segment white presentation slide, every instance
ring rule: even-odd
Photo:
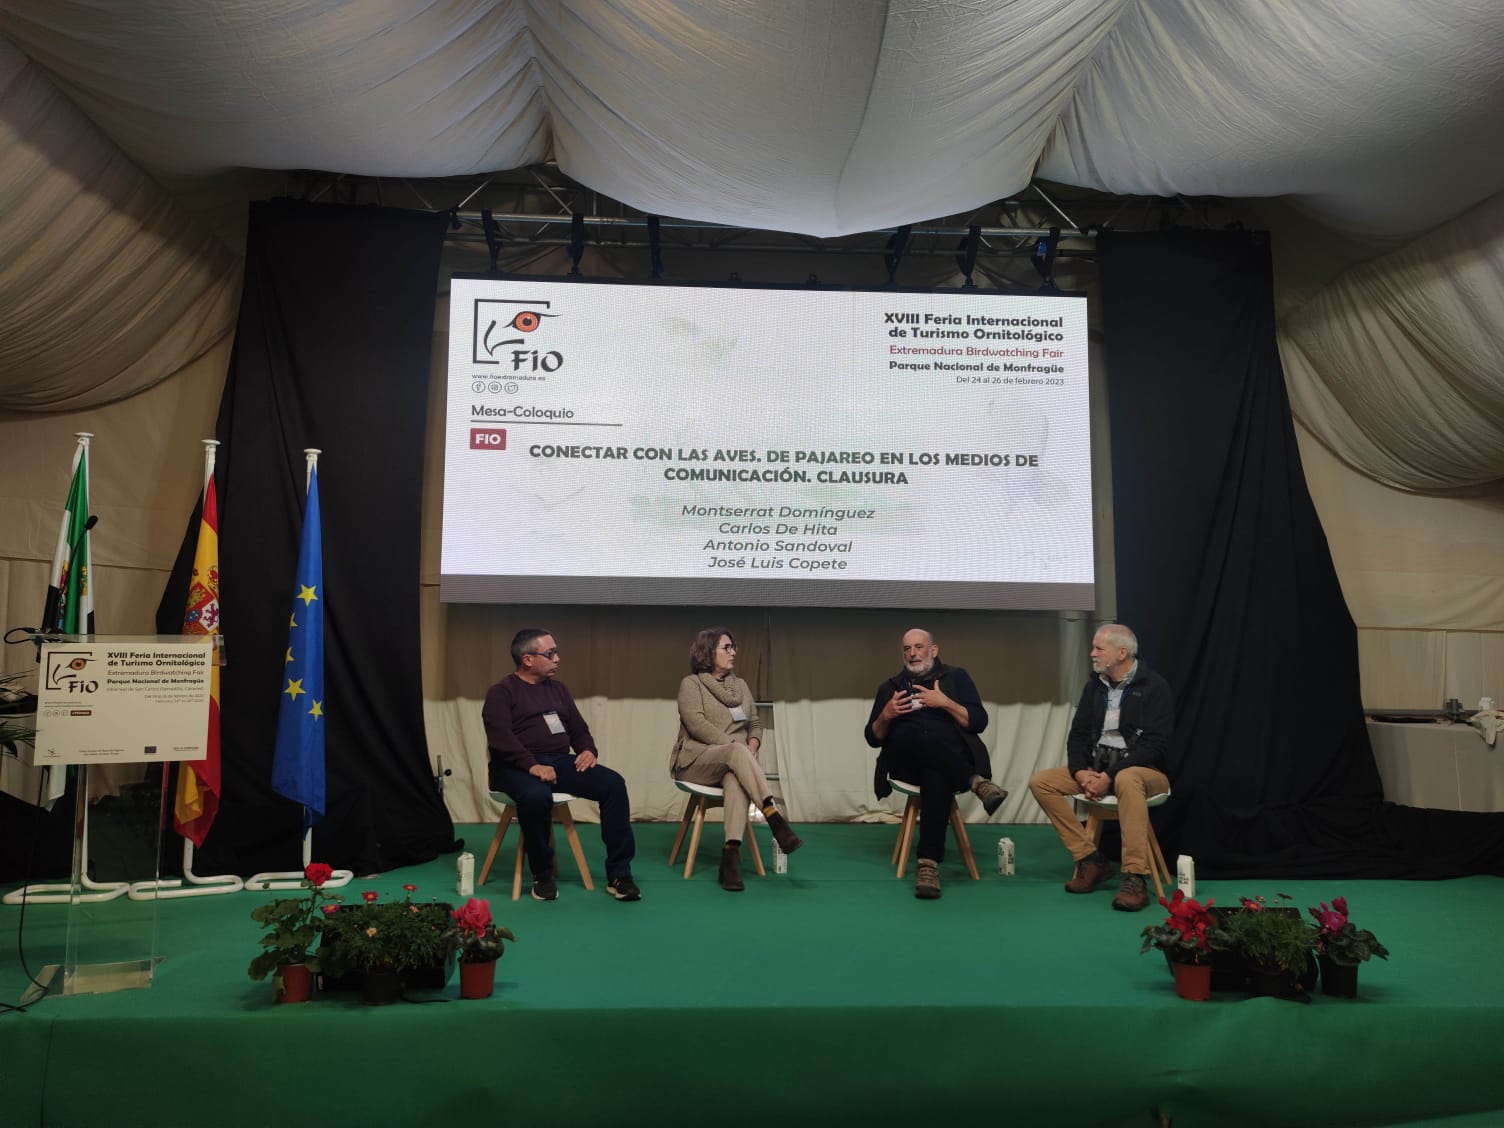
[[[456,276],[452,279],[440,598],[455,602],[948,608],[1091,609],[1094,605],[1086,298],[968,290],[913,292],[669,285]]]

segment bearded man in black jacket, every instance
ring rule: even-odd
[[[1079,793],[1095,799],[1116,795],[1122,840],[1122,878],[1111,907],[1124,911],[1139,911],[1149,903],[1146,879],[1150,872],[1148,799],[1170,790],[1163,767],[1173,726],[1173,699],[1167,681],[1139,660],[1137,636],[1123,624],[1108,624],[1096,631],[1091,651],[1092,678],[1084,686],[1067,739],[1068,766],[1037,771],[1028,786],[1076,863],[1075,872],[1064,888],[1071,893],[1090,893],[1112,876],[1112,865],[1096,847],[1074,812],[1071,796]]]
[[[941,897],[937,864],[943,860],[945,836],[955,793],[970,790],[980,799],[989,816],[997,810],[1008,794],[990,780],[990,760],[978,734],[986,728],[988,717],[972,679],[963,668],[947,666],[939,660],[939,648],[929,631],[913,628],[902,637],[903,669],[878,687],[864,735],[870,746],[880,748],[873,789],[880,800],[890,794],[889,775],[920,787],[919,836],[915,896],[925,900]]]

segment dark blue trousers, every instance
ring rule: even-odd
[[[957,741],[955,745],[931,741],[912,741],[888,751],[888,775],[920,786],[919,832],[917,856],[939,862],[944,859],[946,835],[955,793],[968,790],[975,771],[968,751]]]
[[[606,880],[631,876],[631,863],[635,853],[635,841],[630,823],[630,809],[626,785],[622,775],[598,763],[584,772],[576,771],[573,754],[537,756],[537,762],[555,769],[557,782],[547,783],[522,770],[493,764],[490,769],[490,787],[511,797],[516,806],[531,871],[535,877],[555,870],[555,860],[551,837],[553,791],[564,792],[599,804],[602,840],[606,850]]]

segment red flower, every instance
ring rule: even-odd
[[[417,886],[414,884],[404,884],[402,887],[406,892],[411,893],[417,891]]]
[[[472,897],[459,909],[451,912],[451,916],[455,919],[460,930],[480,934],[493,923],[488,902]]]
[[[379,894],[373,890],[363,891],[362,896],[363,900],[367,903],[374,903],[378,898]]]
[[[325,863],[315,862],[305,867],[304,875],[306,880],[315,887],[320,887],[332,877],[333,871],[332,867]]]
[[[327,904],[322,907],[322,912],[327,916],[332,916],[339,912],[339,905],[335,904]]]

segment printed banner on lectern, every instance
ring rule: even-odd
[[[76,639],[47,642],[41,648],[34,763],[43,764],[175,761],[199,761],[207,755],[213,636],[116,637],[108,639],[86,636]]]

